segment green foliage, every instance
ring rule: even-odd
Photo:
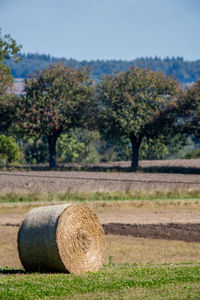
[[[13,79],[8,66],[4,65],[3,62],[11,58],[17,59],[16,56],[20,49],[20,46],[18,46],[15,40],[11,38],[12,37],[8,34],[4,36],[1,35],[1,28],[0,31],[0,133],[5,133],[11,125],[12,124],[14,123],[15,119],[15,96],[8,91],[12,88],[13,83]]]
[[[6,60],[13,58],[14,61],[17,61],[17,55],[20,50],[21,46],[18,46],[15,40],[11,38],[12,37],[8,34],[2,36],[1,31],[1,27],[0,30],[0,98],[1,96],[1,95],[7,92],[8,88],[10,88],[11,87],[13,83],[12,76],[10,73],[10,68],[4,64],[2,63]]]
[[[149,70],[145,70],[134,68],[127,72],[121,73],[114,77],[110,76],[105,78],[99,86],[100,99],[99,109],[100,117],[103,117],[103,122],[100,122],[100,126],[105,132],[107,134],[118,136],[131,136],[134,132],[134,136],[138,137],[142,135],[152,137],[159,135],[158,125],[165,125],[170,120],[169,109],[175,105],[176,98],[172,98],[178,88],[177,83],[170,78],[166,78],[161,72],[156,73]],[[157,120],[159,124],[156,123]]]
[[[139,154],[140,155],[140,159],[145,160],[153,160],[157,159],[160,160],[165,158],[169,153],[167,146],[162,143],[159,138],[157,139],[151,139],[151,137],[148,141],[145,139],[142,141]]]
[[[16,116],[16,98],[15,96],[11,94],[5,93],[4,95],[0,95],[0,135],[1,133],[5,133],[7,134],[12,125],[15,126]]]
[[[35,164],[44,163],[48,162],[49,155],[48,142],[46,138],[44,137],[40,137],[42,138],[30,138],[24,139],[21,143],[21,149],[25,163],[31,164]],[[72,130],[70,130],[69,133],[64,133],[62,134],[58,137],[56,149],[57,157],[58,162],[66,163],[67,162],[75,162],[78,157],[79,153],[83,148],[84,144],[78,141],[76,136]]]
[[[0,278],[1,282],[0,289],[0,299],[48,299],[52,298],[56,299],[60,298],[75,299],[140,299],[169,299],[199,299],[200,295],[199,288],[200,282],[199,278],[200,266],[191,264],[171,265],[150,265],[142,266],[135,264],[132,265],[126,264],[117,265],[111,261],[108,265],[103,267],[100,271],[95,273],[89,272],[83,275],[49,274],[41,274],[37,273],[29,274],[22,274],[23,270],[19,270],[4,268],[0,268]]]
[[[13,85],[13,79],[11,74],[10,73],[9,69],[5,67],[6,66],[0,64],[0,100],[1,100],[7,96],[8,96],[8,92],[10,88],[11,89]]]
[[[131,160],[131,144],[128,138],[121,137],[116,141],[106,141],[101,138],[98,132],[94,131],[89,131],[85,129],[78,129],[74,130],[70,130],[69,133],[65,133],[61,134],[57,141],[57,161],[60,163],[93,163],[115,161],[127,161]],[[164,159],[177,153],[181,147],[182,142],[180,146],[181,138],[179,137],[177,138],[172,138],[171,145],[166,145],[159,139],[148,139],[144,138],[141,144],[140,151],[140,158],[146,160]],[[43,163],[48,162],[48,144],[47,140],[44,136],[43,138],[27,138],[20,142],[23,161],[28,164]]]
[[[186,139],[186,137],[180,134],[179,134],[174,136],[170,136],[167,138],[162,136],[158,138],[151,139],[151,138],[147,139],[146,137],[142,140],[139,152],[139,156],[141,160],[157,160],[169,158],[174,157],[178,158],[179,157],[184,158],[182,153],[189,145],[191,148],[192,144]],[[102,138],[98,140],[95,146],[98,154],[99,159],[101,162],[118,161],[130,161],[132,156],[132,150],[131,143],[129,137],[123,137],[116,139],[103,140]],[[79,156],[79,162],[85,162],[81,160],[81,156]],[[95,162],[94,160],[90,162]]]
[[[56,147],[57,140],[61,133],[68,131],[73,128],[86,126],[93,115],[93,102],[90,100],[93,93],[93,87],[90,78],[89,70],[80,69],[76,70],[68,66],[65,67],[62,63],[58,65],[52,65],[43,71],[39,71],[34,74],[32,74],[30,78],[25,80],[25,90],[26,94],[19,99],[17,103],[18,119],[18,124],[23,134],[39,137],[44,136],[47,138],[49,146],[49,155],[50,153],[49,164],[50,168],[55,167]]]
[[[47,140],[43,137],[39,138],[24,138],[21,142],[21,150],[23,159],[25,162],[26,163],[31,164],[35,164],[44,163],[48,162],[48,145]]]
[[[200,158],[200,149],[190,149],[192,150],[188,150],[185,154],[183,158],[186,159],[191,159]]]
[[[84,163],[98,163],[100,160],[100,156],[99,149],[101,146],[100,135],[98,131],[93,131],[86,129],[77,129],[75,132],[77,138],[79,142],[83,144],[83,146],[80,150],[78,154],[78,156],[75,162]]]
[[[100,144],[99,151],[101,159],[101,162],[118,161],[127,161],[131,159],[131,146],[129,138],[122,136],[117,139],[113,136],[114,137],[106,137],[102,136],[100,140]]]
[[[200,138],[200,78],[187,92],[185,96],[185,100],[182,105],[181,108],[185,124],[184,125],[184,129],[186,133],[193,134],[196,138],[196,139]]]
[[[7,34],[3,36],[1,34],[1,28],[0,31],[0,66],[4,60],[7,60],[13,57],[13,58],[17,59],[17,55],[20,50],[21,46],[18,46],[15,40],[11,38],[10,34]]]
[[[169,146],[164,143],[162,139],[158,138],[152,139],[151,138],[147,139],[146,137],[142,140],[139,152],[139,156],[141,160],[157,160],[164,159],[171,154],[170,150],[171,150]],[[132,149],[130,141],[130,139],[123,137],[118,139],[118,141],[113,144],[108,145],[107,147],[103,147],[104,151],[103,153],[101,149],[102,159],[105,161],[127,161],[131,160],[132,154]]]
[[[123,136],[130,138],[133,153],[132,162],[132,168],[138,168],[138,153],[143,138],[153,139],[158,137],[165,132],[165,134],[169,133],[169,127],[171,131],[176,114],[175,113],[177,105],[177,94],[179,91],[179,87],[176,81],[171,78],[168,78],[160,72],[154,72],[150,70],[145,70],[134,67],[127,72],[117,74],[116,76],[107,76],[99,85],[98,91],[99,97],[98,110],[99,108],[99,127],[101,132],[107,137],[113,137],[118,138]]]
[[[20,158],[20,151],[19,147],[13,137],[8,137],[4,135],[0,135],[0,160],[2,163],[3,164],[10,163],[14,161],[18,161]]]
[[[58,139],[57,146],[57,153],[58,161],[67,163],[71,162],[78,163],[96,163],[100,161],[101,156],[99,152],[99,148],[101,145],[100,136],[97,131],[91,131],[87,129],[81,128],[77,128],[76,130],[71,130],[67,133],[62,134]]]
[[[26,95],[19,100],[19,108],[23,110],[20,115],[20,117],[26,119],[22,123],[23,128],[26,133],[32,135],[44,135],[49,136],[60,135],[64,130],[72,128],[84,123],[85,120],[84,115],[86,109],[88,109],[89,98],[92,92],[91,83],[88,70],[86,73],[83,69],[76,70],[69,67],[70,66],[65,67],[62,64],[58,65],[52,65],[43,71],[34,73],[30,78],[25,80],[25,89]]]
[[[78,140],[75,134],[71,129],[69,133],[63,133],[63,134],[59,136],[57,143],[57,155],[60,161],[63,162],[76,162],[77,158],[79,157],[79,153],[84,149],[84,143],[83,143],[79,141]]]
[[[58,138],[56,147],[57,161],[60,163],[95,163],[100,161],[100,155],[98,149],[100,142],[99,132],[92,132],[83,128],[74,130],[70,129],[68,133],[62,133]],[[49,153],[48,146],[48,140],[44,137],[39,138],[24,138],[19,141],[23,159],[22,160],[23,162],[31,164],[40,163],[44,163],[48,162]]]
[[[193,200],[197,200],[196,206],[199,207],[200,203],[200,190],[196,189],[187,189],[177,188],[173,190],[144,190],[140,189],[136,190],[119,191],[101,192],[64,192],[44,193],[40,192],[20,193],[15,193],[13,192],[5,194],[0,194],[0,202],[5,203],[32,202],[62,202],[86,202],[90,201],[92,202],[101,201],[105,202],[103,206],[108,202],[125,201],[133,201],[130,205],[134,205],[134,200],[137,200],[135,206],[144,206],[150,204],[148,203],[154,201],[155,206],[159,207],[169,205],[174,206],[181,205],[185,206],[188,204],[195,205]]]
[[[183,134],[169,135],[169,137],[166,133],[164,137],[162,134],[159,138],[151,139],[152,138],[147,139],[145,137],[142,141],[139,156],[140,154],[140,159],[149,160],[155,160],[177,158],[184,158],[183,154],[190,145],[191,148],[191,142],[187,137],[187,136]]]

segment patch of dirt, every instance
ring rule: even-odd
[[[18,192],[22,192],[26,191],[31,192],[80,192],[103,191],[118,191],[143,190],[147,189],[156,190],[189,189],[187,188],[200,189],[200,160],[175,160],[173,161],[141,161],[142,172],[133,172],[128,169],[128,165],[130,162],[107,163],[101,172],[94,171],[72,171],[67,170],[49,171],[45,170],[41,171],[0,171],[0,185],[1,193]],[[111,169],[109,172],[109,166],[117,167],[117,169]],[[104,164],[99,164],[99,168],[103,168]],[[192,168],[194,172],[192,174]],[[169,174],[170,172],[175,174]]]
[[[122,235],[127,235],[136,237],[140,237],[154,239],[179,240],[189,242],[200,242],[200,224],[177,224],[173,223],[165,224],[126,224],[114,223],[104,224],[103,226],[105,234]]]

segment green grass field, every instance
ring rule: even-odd
[[[189,199],[192,200],[196,200],[200,199],[200,190],[182,190],[178,189],[173,191],[151,190],[139,190],[123,192],[87,192],[78,193],[62,192],[49,193],[39,192],[40,193],[35,192],[31,193],[32,192],[15,193],[15,192],[3,194],[0,194],[0,203],[5,203],[28,202],[45,202],[60,201],[58,202],[67,201],[120,201],[129,200],[127,201],[136,200],[185,200]]]
[[[178,264],[174,265],[170,264],[164,265],[133,265],[125,264],[119,265],[111,262],[96,273],[87,273],[83,275],[63,274],[53,274],[25,273],[21,270],[4,268],[0,270],[0,299],[152,299],[200,299],[200,264]]]

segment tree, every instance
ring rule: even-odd
[[[4,62],[4,61],[12,58],[16,61],[18,61],[18,56],[17,56],[21,48],[21,45],[18,46],[15,40],[11,38],[11,37],[8,33],[4,36],[1,35],[1,27],[0,29],[0,97],[12,87],[13,81],[12,74],[11,76],[9,67],[2,63]]]
[[[129,70],[129,71],[116,74],[118,75],[105,77],[99,85],[98,92],[99,127],[101,132],[106,136],[117,138],[124,136],[129,137],[132,145],[132,168],[137,169],[138,167],[139,151],[141,143],[144,137],[153,139],[157,137],[165,130],[167,125],[171,126],[174,119],[174,111],[176,110],[177,94],[179,90],[179,84],[170,77],[166,77],[162,72],[154,72],[148,69],[142,69],[134,67]]]
[[[80,69],[76,70],[68,66],[64,66],[63,64],[59,64],[51,66],[42,71],[38,71],[33,74],[27,79],[25,79],[25,95],[20,97],[18,104],[18,123],[23,133],[32,136],[46,136],[48,141],[49,149],[49,167],[54,168],[56,164],[56,143],[60,134],[72,128],[88,126],[87,125],[91,115],[91,111],[93,107],[92,102],[93,88],[89,70]]]
[[[13,83],[13,79],[11,74],[10,73],[10,69],[4,64],[3,64],[5,60],[11,59],[11,58],[17,61],[17,55],[21,47],[17,45],[16,41],[8,34],[4,36],[1,35],[1,28],[0,30],[0,132],[5,132],[10,126],[13,123],[14,119],[14,115],[15,109],[14,101],[15,97],[14,96],[9,90],[11,90]]]
[[[187,134],[191,134],[195,136],[195,138],[199,139],[200,137],[200,79],[194,83],[194,85],[189,88],[185,96],[185,100],[181,103],[180,107],[181,112],[179,113],[183,116],[184,124],[184,130]]]

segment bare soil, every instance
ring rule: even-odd
[[[187,242],[200,242],[200,224],[177,224],[173,223],[167,224],[126,224],[114,223],[110,223],[103,226],[105,234],[124,235],[128,235],[136,237],[140,237],[154,239],[179,240]]]
[[[128,169],[129,162],[107,163],[105,168],[103,163],[94,167],[90,166],[91,171],[45,171],[47,170],[39,171],[7,171],[0,171],[0,189],[1,193],[18,192],[22,192],[26,191],[31,192],[80,192],[103,191],[115,191],[142,190],[148,189],[155,190],[190,189],[200,189],[200,159],[192,160],[154,161],[143,161],[139,164],[143,165],[142,172],[133,172]],[[99,169],[98,168],[102,168],[102,172],[94,171]],[[167,171],[172,172],[170,175]]]

